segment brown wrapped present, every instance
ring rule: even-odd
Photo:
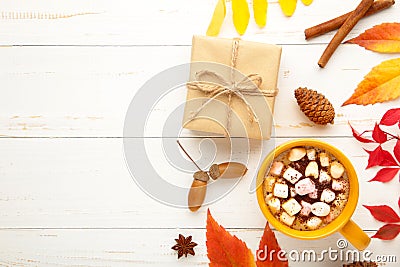
[[[226,136],[243,137],[258,139],[269,139],[271,134],[272,119],[275,97],[277,93],[277,84],[281,52],[281,47],[274,45],[231,39],[197,36],[193,36],[190,76],[187,86],[188,90],[183,122],[183,127],[192,130],[222,134]]]

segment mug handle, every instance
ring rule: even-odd
[[[340,232],[355,248],[359,250],[363,250],[368,247],[369,244],[371,240],[369,236],[355,223],[351,220],[349,220],[340,230]]]

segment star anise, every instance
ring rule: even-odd
[[[194,249],[193,248],[198,245],[196,244],[198,243],[192,242],[192,236],[188,236],[186,239],[183,235],[179,234],[179,238],[174,240],[178,243],[172,247],[172,249],[178,251],[178,259],[184,255],[185,255],[186,258],[188,254],[193,255],[195,255]]]

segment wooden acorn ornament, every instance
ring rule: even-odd
[[[193,174],[193,180],[188,196],[188,205],[189,209],[193,212],[197,211],[202,205],[204,201],[206,194],[208,181],[211,179],[215,180],[220,178],[224,179],[237,178],[244,176],[247,172],[247,168],[244,164],[236,162],[226,162],[218,164],[212,164],[208,172],[203,171],[196,163],[182,146],[178,140],[177,142],[182,150],[195,166],[197,167],[198,171]]]

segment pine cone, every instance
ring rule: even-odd
[[[301,87],[295,90],[295,97],[300,108],[303,113],[312,121],[317,124],[325,125],[329,123],[333,124],[335,115],[335,112],[333,107],[329,100],[325,98],[325,96],[321,94],[316,91],[309,89]]]
[[[378,266],[377,263],[373,262],[363,261],[364,262],[357,261],[359,262],[355,262],[348,264],[344,264],[343,267],[376,267]]]

